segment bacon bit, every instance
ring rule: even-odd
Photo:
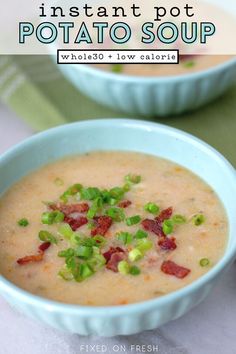
[[[66,215],[64,216],[68,216],[73,213],[84,213],[88,211],[89,209],[89,205],[86,203],[82,203],[66,205],[61,203],[57,203],[59,204],[53,204],[49,206],[51,210],[56,210],[60,211]]]
[[[180,279],[181,279],[187,276],[190,272],[190,270],[184,267],[178,265],[174,262],[169,260],[162,262],[161,268],[162,272],[166,273],[164,274],[172,275]]]
[[[160,225],[159,221],[150,219],[144,219],[141,224],[145,230],[150,231],[156,234],[157,236],[161,237],[165,237],[165,233],[164,235],[161,224]]]
[[[112,224],[112,218],[108,216],[100,216],[98,217],[94,217],[94,220],[96,224],[95,228],[91,230],[91,235],[93,236],[100,235],[104,236]]]
[[[19,265],[23,265],[27,264],[31,262],[37,262],[42,261],[44,253],[42,252],[36,255],[24,256],[26,257],[20,258],[18,259],[17,262]]]
[[[163,210],[162,210],[160,214],[154,219],[157,221],[160,223],[161,223],[165,220],[170,218],[171,217],[173,212],[173,208],[171,207],[168,208]]]
[[[177,246],[175,242],[175,238],[173,237],[170,238],[166,237],[165,238],[161,238],[158,242],[158,244],[162,250],[173,250],[177,248]]]
[[[119,262],[125,259],[126,257],[125,253],[123,252],[117,252],[112,254],[110,259],[106,265],[106,268],[114,272],[118,272],[118,266]]]
[[[42,261],[44,256],[44,252],[51,246],[51,243],[49,242],[43,242],[38,248],[38,254],[34,255],[26,256],[17,260],[17,262],[19,265],[23,265],[27,264],[31,262],[37,262]]]
[[[51,243],[49,242],[45,242],[41,244],[38,248],[39,252],[44,252],[50,247]]]
[[[112,254],[122,252],[124,253],[125,251],[120,247],[110,247],[109,250],[104,253],[103,254],[104,258],[105,257],[107,263],[111,258]]]
[[[82,216],[78,216],[77,218],[73,218],[68,216],[66,216],[64,220],[64,222],[69,224],[72,230],[75,231],[82,226],[86,224],[87,224],[88,220],[86,217]]]
[[[122,200],[124,201],[120,201],[118,205],[118,207],[122,208],[126,208],[132,204],[132,202],[128,200]]]

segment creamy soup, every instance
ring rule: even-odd
[[[115,73],[120,73],[128,75],[143,76],[171,76],[187,74],[200,71],[205,70],[223,63],[233,58],[232,56],[226,55],[201,55],[197,56],[182,56],[179,64],[98,64],[94,66],[107,71],[111,71]]]
[[[212,189],[194,174],[184,168],[169,161],[145,154],[124,152],[94,152],[88,154],[64,159],[46,166],[26,177],[9,189],[0,201],[0,243],[0,270],[3,275],[18,286],[34,294],[62,302],[86,305],[119,305],[137,302],[165,295],[189,284],[209,271],[222,257],[227,243],[228,229],[226,214],[220,201]]]

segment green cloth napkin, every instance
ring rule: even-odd
[[[127,115],[113,111],[94,102],[77,91],[61,74],[58,69],[49,56],[0,56],[0,96],[3,101],[32,127],[36,131],[42,130],[65,123],[88,119],[103,118],[127,117]],[[178,128],[191,133],[209,143],[217,149],[236,166],[236,84],[223,96],[212,103],[194,112],[188,113],[183,115],[163,118],[153,118],[152,120]],[[135,118],[146,119],[141,117],[130,117]]]

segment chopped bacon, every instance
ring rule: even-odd
[[[154,219],[157,221],[160,223],[161,223],[165,220],[170,218],[171,217],[173,212],[173,208],[171,207],[168,208],[161,211],[161,213]]]
[[[155,233],[157,236],[161,237],[165,237],[165,233],[164,235],[161,224],[156,220],[148,219],[144,219],[141,224],[142,224],[143,228],[148,231]]]
[[[44,256],[44,252],[50,247],[51,243],[49,242],[43,242],[38,248],[38,254],[26,256],[17,260],[17,262],[19,265],[23,265],[27,264],[31,262],[38,262],[42,261]]]
[[[38,248],[38,249],[40,252],[44,252],[50,247],[51,243],[49,242],[43,242]]]
[[[132,202],[128,200],[122,200],[124,201],[120,201],[118,205],[118,207],[122,208],[126,208],[132,204]]]
[[[163,238],[165,237],[161,238],[158,242],[158,244],[162,250],[173,250],[177,248],[177,246],[175,242],[175,238],[173,237],[169,238],[167,237]]]
[[[187,276],[190,272],[190,270],[184,267],[178,265],[174,262],[169,260],[162,262],[161,268],[162,272],[166,273],[164,274],[172,275],[176,277],[181,279]]]
[[[100,235],[104,236],[112,224],[112,218],[108,216],[97,216],[99,217],[94,217],[95,225],[95,229],[94,227],[91,231],[91,236]]]
[[[87,203],[83,203],[71,204],[67,205],[65,204],[60,203],[56,204],[53,204],[48,207],[53,210],[58,210],[65,214],[65,216],[68,216],[73,213],[84,213],[88,211],[89,210],[89,206]]]
[[[18,259],[17,262],[19,265],[23,265],[27,264],[31,262],[37,262],[42,261],[43,257],[43,252],[40,253],[36,255],[24,256],[26,257],[20,258]]]
[[[106,260],[107,263],[111,258],[111,256],[115,253],[126,252],[120,247],[110,247],[109,250],[104,253],[103,254],[103,255]]]
[[[118,272],[118,266],[119,262],[125,259],[126,257],[125,253],[123,252],[117,252],[112,254],[110,260],[107,262],[106,267],[108,269],[113,271],[114,272]]]
[[[82,226],[86,224],[87,224],[88,220],[87,218],[83,216],[79,216],[75,218],[74,218],[67,216],[64,218],[64,222],[69,224],[72,230],[75,231]]]

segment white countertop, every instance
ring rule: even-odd
[[[130,349],[130,345],[159,345],[159,349],[158,353],[165,354],[232,354],[236,353],[236,263],[225,276],[224,275],[209,297],[203,302],[183,317],[168,324],[154,331],[144,332],[137,335],[126,337],[105,338],[91,337],[81,337],[77,335],[71,335],[54,330],[32,320],[27,318],[23,315],[18,313],[13,309],[0,296],[0,354],[64,354],[99,353],[99,347],[93,351],[93,347],[83,347],[83,345],[105,345],[106,353],[116,353],[117,348],[121,345],[126,346],[126,353],[136,353]],[[33,133],[27,126],[11,112],[0,104],[0,153]],[[154,347],[153,353],[157,352]],[[137,348],[136,352],[140,352]]]

